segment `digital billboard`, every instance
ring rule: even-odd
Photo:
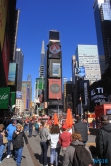
[[[44,78],[36,78],[36,96],[35,94],[36,98],[38,98],[40,103],[42,103],[44,100],[44,95],[45,83]]]
[[[10,63],[9,68],[8,82],[8,85],[15,85],[16,77],[16,63]]]
[[[7,18],[8,4],[9,1],[7,0],[0,0],[0,38],[1,52],[3,48],[3,46],[5,33],[6,23]]]
[[[61,79],[48,79],[49,86],[47,87],[49,88],[48,91],[49,91],[48,98],[51,99],[61,99],[62,97],[61,84]]]
[[[101,104],[99,103],[103,103],[107,101],[108,101],[108,97],[105,95],[104,90],[103,84],[102,81],[98,81],[96,82],[95,82],[91,85],[90,85],[88,89],[89,91],[90,105],[90,109],[94,111],[94,106],[99,105]]]
[[[49,45],[49,58],[61,58],[61,45],[59,43],[55,43],[51,42]]]
[[[10,92],[10,88],[9,87],[7,88],[0,88],[0,109],[8,109],[9,103]]]
[[[16,91],[16,99],[22,99],[22,92],[18,91]]]
[[[59,59],[49,59],[49,77],[61,77],[61,60]]]

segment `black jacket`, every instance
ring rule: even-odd
[[[82,141],[85,142],[89,141],[88,140],[88,127],[86,123],[79,121],[75,123],[74,126],[74,131],[79,132],[80,133],[82,137]]]
[[[111,166],[111,123],[109,123],[104,125],[98,130],[96,138],[96,143],[97,153],[99,158],[103,158],[108,160],[108,164],[103,163],[105,164],[103,165]]]
[[[17,135],[15,130],[12,137],[13,139],[13,145],[15,149],[18,149],[24,147],[24,142],[25,139],[25,143],[28,144],[28,140],[24,132],[24,131],[21,132]],[[24,139],[23,141],[23,137]]]

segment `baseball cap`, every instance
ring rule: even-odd
[[[65,124],[63,124],[62,128],[63,130],[67,130],[67,125]]]

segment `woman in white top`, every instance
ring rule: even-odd
[[[59,139],[60,129],[59,131],[59,126],[57,125],[52,125],[51,130],[50,128],[50,133],[48,137],[48,140],[50,140],[50,160],[51,166],[55,165],[54,164],[54,160],[56,165],[57,166],[58,166],[58,157],[60,150],[60,144],[58,143]]]

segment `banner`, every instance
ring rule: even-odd
[[[16,91],[16,99],[22,99],[22,92],[18,91]]]
[[[0,88],[0,109],[8,109],[9,105],[10,89],[9,87],[7,88]]]

